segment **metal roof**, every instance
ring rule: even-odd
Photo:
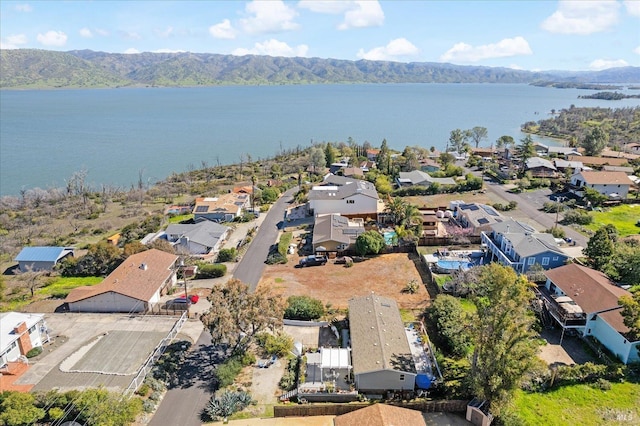
[[[22,262],[55,262],[69,253],[73,253],[74,248],[68,247],[24,247],[15,259],[15,261]]]

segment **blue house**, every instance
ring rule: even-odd
[[[500,223],[493,224],[490,232],[481,232],[481,241],[488,251],[491,261],[496,261],[506,266],[512,267],[516,272],[525,273],[535,264],[540,264],[545,270],[563,266],[570,257],[562,251],[551,234],[537,232],[534,228],[526,224],[513,220],[508,220]]]
[[[15,259],[18,263],[21,272],[36,271],[52,271],[55,265],[68,256],[74,257],[74,248],[70,247],[24,247]]]

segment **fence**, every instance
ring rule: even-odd
[[[177,316],[175,317],[181,316],[186,313],[186,307],[182,307],[177,309],[175,308],[170,309],[166,308],[164,304],[154,304],[149,307],[147,314],[156,315],[160,315]]]
[[[312,405],[278,405],[274,406],[274,417],[298,417],[315,416],[332,415],[336,416],[348,413],[369,406],[371,403],[353,403],[345,404],[336,403],[332,404]],[[390,402],[387,404],[399,407],[417,410],[423,412],[443,412],[462,413],[466,412],[468,401],[464,400],[423,400],[425,401],[397,402]]]
[[[138,388],[143,382],[146,376],[154,365],[165,351],[167,347],[173,340],[179,332],[184,324],[187,320],[187,313],[185,310],[167,335],[156,347],[153,353],[149,356],[132,381],[124,393],[125,395],[129,395],[137,390]]]

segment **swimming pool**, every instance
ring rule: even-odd
[[[394,231],[389,231],[383,233],[386,245],[390,245],[397,244],[397,233]]]
[[[467,260],[461,259],[463,260],[438,260],[435,266],[439,270],[445,273],[448,273],[456,271],[465,271],[471,268],[471,267],[475,265]]]

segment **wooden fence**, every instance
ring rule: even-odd
[[[331,404],[289,405],[278,405],[274,406],[274,417],[298,417],[315,416],[332,415],[336,416],[367,407],[371,403],[353,403],[345,404],[335,403]],[[390,402],[387,404],[405,408],[412,409],[424,412],[444,412],[461,413],[466,412],[468,400],[425,400],[423,401],[399,402]]]

